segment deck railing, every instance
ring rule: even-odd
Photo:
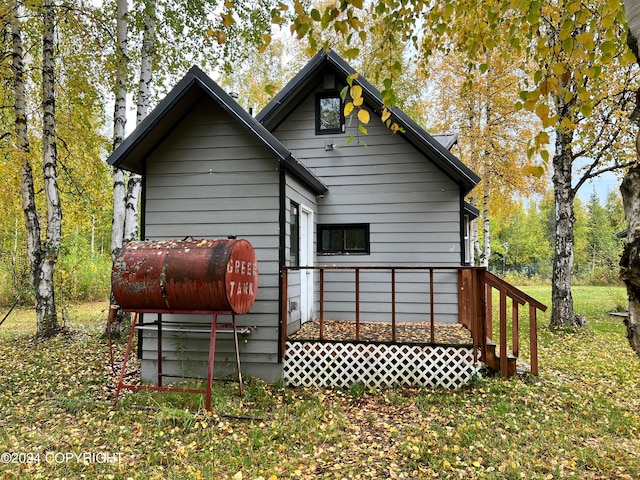
[[[500,355],[500,373],[506,377],[507,365],[507,333],[509,321],[507,317],[507,298],[511,299],[511,329],[512,333],[511,346],[511,354],[515,357],[520,357],[519,334],[519,305],[529,305],[530,372],[534,375],[538,375],[537,310],[546,311],[547,307],[515,287],[489,272],[485,272],[486,304],[486,310],[491,313],[486,315],[487,338],[493,338],[493,289],[497,289],[499,296],[499,333]]]
[[[318,319],[320,340],[324,340],[325,292],[326,283],[325,271],[352,271],[354,284],[355,332],[356,341],[360,340],[361,308],[361,272],[382,271],[390,272],[390,281],[391,308],[390,315],[392,342],[396,342],[397,316],[397,272],[411,271],[428,273],[428,290],[425,294],[428,307],[427,313],[430,325],[430,338],[424,342],[434,343],[437,298],[439,293],[437,284],[434,279],[434,272],[450,272],[457,275],[458,303],[458,322],[465,326],[471,333],[474,349],[474,360],[477,360],[478,350],[485,364],[490,354],[490,347],[493,337],[493,290],[496,290],[499,301],[499,370],[502,376],[508,376],[508,356],[518,357],[520,352],[519,317],[519,306],[529,304],[529,336],[530,370],[533,375],[538,375],[537,324],[537,310],[545,311],[547,307],[510,284],[480,267],[410,266],[304,266],[300,267],[283,267],[281,271],[282,316],[281,321],[281,350],[284,356],[286,346],[288,317],[289,285],[289,271],[312,270],[320,272],[318,282],[314,289],[318,294]],[[507,299],[511,299],[511,313],[510,322],[507,315]],[[511,343],[509,348],[507,337],[509,329],[511,330]]]

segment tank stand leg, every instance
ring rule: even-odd
[[[157,321],[157,387],[163,387],[163,369],[162,360],[163,356],[162,349],[163,334],[162,325],[162,314],[158,312]]]
[[[113,350],[112,327],[117,317],[119,311],[119,307],[116,305],[110,305],[107,324],[107,332],[109,349],[111,370],[115,375],[114,357]]]
[[[242,397],[243,394],[243,384],[240,359],[238,338],[236,320],[235,313],[232,313],[232,322],[234,339],[237,369],[239,385],[239,392]]]
[[[207,378],[206,393],[206,410],[211,412],[211,407],[212,385],[214,366],[215,354],[215,348],[217,328],[217,313],[213,313],[212,316],[211,332],[210,341],[209,351],[208,368]]]
[[[124,383],[123,384],[127,364],[129,357],[130,353],[136,325],[138,317],[138,313],[135,313],[132,323],[130,333],[126,350],[122,365],[121,371],[119,377],[115,395],[114,408],[117,407],[118,400],[120,392],[123,387]]]

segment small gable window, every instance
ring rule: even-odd
[[[343,133],[345,123],[342,102],[339,93],[324,93],[316,95],[316,134],[328,134]]]
[[[370,254],[369,228],[369,224],[320,224],[318,227],[318,253],[322,255],[359,254]]]

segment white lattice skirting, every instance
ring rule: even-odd
[[[301,342],[289,341],[286,345],[286,353],[284,357],[284,382],[290,386],[341,387],[349,387],[361,381],[367,387],[384,388],[398,386],[442,387],[456,389],[468,383],[480,367],[480,363],[474,363],[472,347],[425,346],[398,344],[348,343]]]

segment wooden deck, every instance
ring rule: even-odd
[[[431,322],[411,323],[397,323],[396,328],[396,337],[394,343],[391,323],[360,321],[359,339],[356,338],[356,321],[338,320],[324,320],[322,340],[351,342],[355,341],[378,343],[417,344],[423,345],[427,344],[444,345],[473,345],[473,340],[470,331],[461,324],[434,323],[434,343],[431,342]],[[320,329],[320,324],[317,320],[303,324],[300,329],[287,338],[294,341],[309,340],[317,341],[321,340]]]
[[[283,267],[281,271],[281,305],[289,305],[288,270],[318,270],[318,320],[305,324],[292,335],[287,331],[289,310],[283,308],[280,322],[281,358],[287,358],[291,345],[305,343],[304,352],[295,353],[301,362],[314,360],[307,355],[311,348],[328,356],[343,355],[342,351],[328,351],[339,344],[350,345],[349,355],[357,345],[358,354],[365,354],[363,345],[398,347],[424,347],[440,356],[439,363],[446,362],[446,356],[459,358],[460,351],[469,349],[471,361],[464,360],[470,367],[466,372],[472,372],[480,361],[504,377],[515,375],[520,349],[520,314],[522,309],[522,323],[528,318],[530,369],[532,375],[538,375],[537,328],[537,311],[545,311],[547,307],[525,293],[481,267],[451,266],[333,266]],[[424,311],[419,318],[430,318],[428,323],[406,323],[398,318],[399,307],[397,273],[424,272],[428,279],[421,297],[427,299]],[[325,272],[353,272],[353,300],[355,321],[328,320],[324,312],[333,312],[326,307],[325,292],[329,280],[325,279]],[[380,301],[376,296],[365,299],[361,291],[361,274],[390,271],[390,323],[377,318],[375,323],[364,317],[372,312],[382,312],[376,307]],[[434,321],[438,312],[450,310],[452,296],[457,298],[457,323],[441,323]],[[496,294],[498,319],[496,323],[497,333],[494,338],[494,290]],[[451,296],[451,277],[457,278],[457,292]],[[292,369],[293,374],[305,367],[298,365]],[[428,368],[429,362],[423,362],[419,368]],[[332,288],[333,294],[342,290]],[[439,289],[442,284],[448,288]],[[362,360],[354,357],[355,362]],[[339,302],[346,302],[342,297]],[[427,383],[433,384],[430,378]]]

